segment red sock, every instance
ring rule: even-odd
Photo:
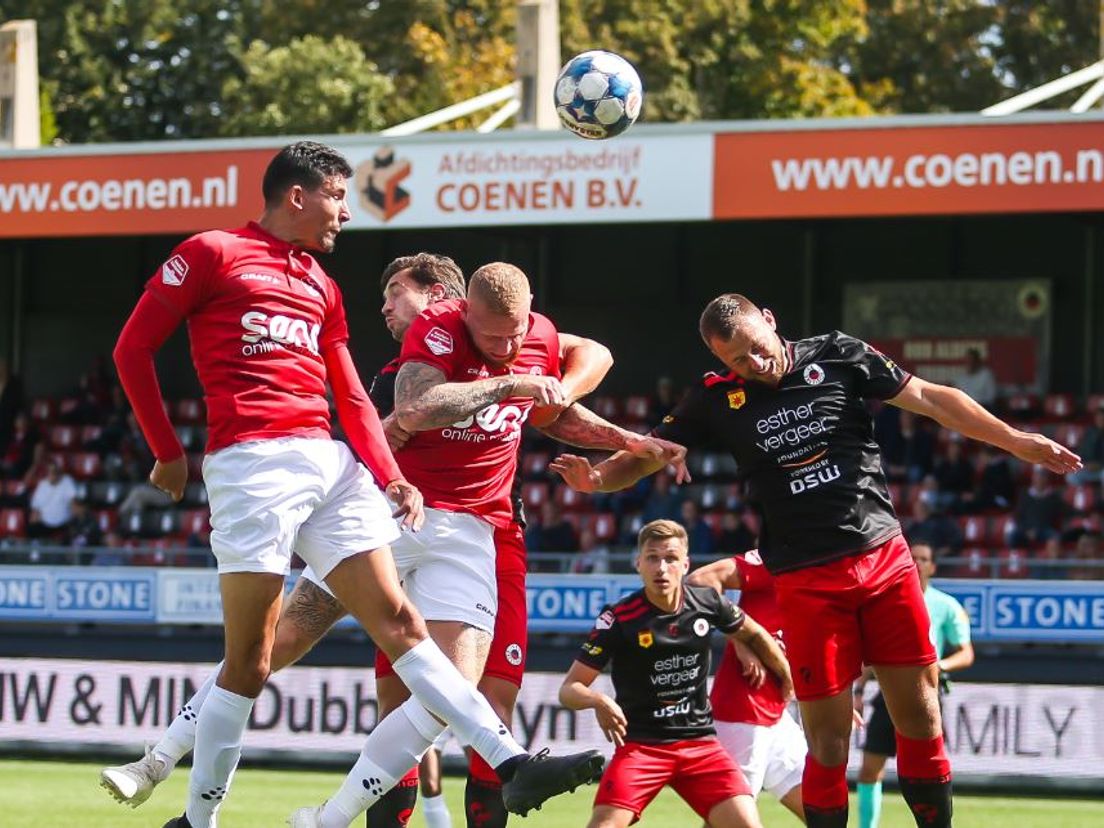
[[[492,767],[477,753],[473,750],[471,753],[469,764],[469,774],[470,778],[490,788],[501,788],[502,782]]]
[[[896,736],[897,751],[897,767],[899,776],[924,782],[947,782],[951,776],[951,767],[945,748],[943,735],[929,740],[917,740],[906,737],[898,732]]]
[[[830,811],[848,807],[848,790],[846,778],[846,763],[833,767],[822,766],[810,753],[806,757],[805,766],[802,781],[802,797],[804,804],[819,810]]]

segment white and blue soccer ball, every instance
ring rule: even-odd
[[[555,88],[555,106],[561,122],[575,134],[588,139],[606,139],[621,134],[635,122],[641,110],[643,95],[641,80],[634,67],[619,55],[605,51],[596,50],[583,53],[571,59],[560,71]]]

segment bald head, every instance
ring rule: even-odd
[[[480,267],[471,277],[468,287],[468,301],[477,301],[493,314],[504,316],[528,315],[531,301],[531,291],[528,279],[523,271],[515,266],[507,263],[495,262]]]
[[[702,339],[709,343],[713,338],[725,341],[732,339],[736,332],[741,329],[747,320],[762,317],[762,311],[746,297],[737,293],[728,293],[717,297],[708,303],[700,318],[699,329]]]

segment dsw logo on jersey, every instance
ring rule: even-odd
[[[319,342],[321,324],[310,324],[304,320],[280,314],[270,316],[263,311],[251,310],[241,316],[241,325],[246,332],[242,336],[242,353],[246,356],[270,352],[280,347],[289,346],[306,349],[316,355],[320,353]]]
[[[516,440],[520,434],[521,427],[527,418],[528,412],[515,405],[504,405],[493,403],[477,413],[442,429],[441,434],[446,439],[468,442],[481,442],[501,434],[504,441]]]
[[[792,494],[798,494],[831,482],[840,478],[841,474],[839,467],[835,464],[829,465],[825,463],[823,467],[805,473],[799,477],[790,480],[790,486]]]

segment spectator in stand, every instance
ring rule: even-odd
[[[607,573],[610,569],[610,557],[611,551],[608,546],[598,540],[594,530],[588,527],[582,529],[579,534],[579,552],[571,566],[571,571],[577,573]]]
[[[1045,468],[1037,466],[1033,469],[1030,487],[1021,495],[1015,511],[1014,522],[1010,526],[1007,539],[1010,546],[1018,548],[1044,544],[1049,540],[1058,536],[1061,523],[1066,512],[1066,506],[1061,493],[1054,484],[1055,477]]]
[[[101,546],[93,556],[91,562],[91,566],[121,566],[129,563],[129,557],[124,553],[122,540],[116,532],[109,532],[104,535]]]
[[[941,512],[936,511],[935,505],[936,501],[934,489],[925,489],[913,501],[912,519],[906,523],[906,535],[909,542],[928,545],[934,550],[936,559],[956,554],[961,548],[963,539],[961,530],[956,521]]]
[[[916,415],[909,411],[892,407],[898,414],[900,442],[891,447],[897,450],[892,453],[882,453],[886,472],[891,480],[913,483],[921,481],[933,469],[935,453],[935,442],[934,437],[925,422],[919,421]]]
[[[24,403],[22,383],[19,377],[12,373],[7,359],[0,357],[0,447],[7,446],[12,437],[16,417],[23,408]]]
[[[31,498],[27,533],[28,537],[62,540],[72,516],[72,506],[77,494],[76,486],[71,477],[63,473],[59,462],[54,457],[46,461],[46,475],[36,486]]]
[[[674,485],[672,477],[663,470],[652,477],[653,482],[652,489],[644,502],[641,518],[645,524],[661,519],[676,520],[679,516],[682,499],[681,490]]]
[[[1084,468],[1069,475],[1068,480],[1072,483],[1079,485],[1086,484],[1098,484],[1104,482],[1104,404],[1100,404],[1093,413],[1093,423],[1086,428],[1078,445],[1078,450],[1081,454]]]
[[[981,442],[979,446],[981,470],[978,488],[972,502],[971,511],[976,513],[991,509],[1002,510],[1009,510],[1015,500],[1015,484],[1007,455]]]
[[[966,371],[955,380],[953,385],[963,391],[977,402],[990,410],[995,409],[998,398],[998,390],[996,380],[991,370],[984,364],[980,351],[974,348],[967,350],[966,359]]]
[[[85,444],[85,448],[90,451],[96,451],[102,454],[119,452],[123,438],[131,432],[128,417],[131,408],[120,385],[115,384],[110,388],[108,401],[104,408],[99,436]]]
[[[74,500],[71,505],[71,518],[66,528],[65,542],[74,549],[74,561],[83,565],[90,563],[92,557],[91,553],[79,551],[88,548],[99,547],[103,541],[103,533],[96,517],[90,510],[86,502],[79,500]]]
[[[6,478],[25,479],[32,470],[41,463],[44,456],[45,448],[37,429],[33,424],[26,412],[21,411],[16,413],[13,423],[12,431],[0,457],[0,476]]]
[[[753,549],[756,545],[756,537],[749,527],[743,522],[742,511],[725,511],[723,515],[721,531],[717,539],[716,546],[717,551],[725,555],[736,555]]]
[[[1074,580],[1097,580],[1104,579],[1104,553],[1101,542],[1101,532],[1086,530],[1078,538],[1072,556],[1079,563],[1067,570],[1067,578]]]
[[[531,525],[525,533],[526,546],[529,551],[550,552],[576,552],[579,546],[574,527],[565,519],[559,505],[549,498],[542,504],[539,520]]]
[[[938,488],[938,505],[941,510],[956,514],[960,514],[970,511],[974,497],[977,473],[974,465],[964,454],[963,442],[957,432],[951,432],[952,438],[947,445],[946,454],[936,461],[933,471],[933,475]]]
[[[714,554],[716,539],[710,526],[701,516],[698,503],[691,499],[686,499],[681,502],[679,522],[686,531],[689,538],[690,548],[694,550],[694,555],[700,559]]]

